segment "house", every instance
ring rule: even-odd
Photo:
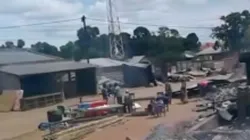
[[[54,95],[54,94],[62,96],[66,98],[81,96],[88,94],[96,94],[96,70],[95,66],[88,64],[84,63],[80,63],[72,61],[68,61],[57,57],[48,56],[43,54],[37,53],[31,51],[19,49],[14,49],[8,50],[0,50],[0,90],[20,90],[20,89],[24,91],[23,98],[28,100],[43,97],[48,97]],[[70,78],[73,73],[75,75],[75,79]],[[65,75],[67,75],[65,80]]]
[[[230,57],[230,53],[227,52],[222,50],[221,48],[215,49],[214,48],[214,43],[212,43],[208,42],[201,45],[200,50],[199,52],[195,53],[188,52],[185,53],[185,57],[190,59],[188,59],[180,61],[178,61],[176,65],[176,70],[179,71],[180,71],[191,68],[194,69],[199,69],[203,66],[206,67],[210,67],[219,68],[223,67],[224,63],[224,59]]]
[[[99,81],[103,81],[103,79],[107,79],[114,80],[116,81],[124,84],[124,86],[132,85],[126,84],[126,81],[130,81],[129,83],[135,82],[136,82],[136,79],[134,78],[133,77],[134,81],[131,82],[131,79],[130,77],[130,80],[126,80],[127,76],[132,75],[134,75],[131,73],[132,69],[136,71],[134,72],[141,73],[139,74],[143,75],[144,74],[144,78],[141,78],[142,76],[139,78],[142,81],[141,84],[132,84],[135,86],[147,85],[144,83],[147,83],[149,81],[144,79],[147,79],[146,72],[144,71],[148,71],[145,69],[149,67],[148,66],[144,66],[152,63],[144,56],[134,56],[134,57],[125,61],[121,61],[108,58],[93,58],[89,60],[89,63],[97,67],[97,74]],[[86,63],[87,61],[88,60],[83,60],[80,62]],[[143,68],[137,67],[140,66],[141,66],[142,64]],[[106,78],[101,78],[104,77]],[[101,83],[103,82],[98,82]]]
[[[196,59],[199,60],[204,61],[202,60],[206,61],[207,59],[207,61],[214,60],[220,60],[228,56],[228,52],[221,51],[223,50],[221,48],[215,49],[212,47],[208,47],[210,48],[206,48],[197,53],[196,54]]]

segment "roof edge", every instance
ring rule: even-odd
[[[58,56],[49,55],[47,54],[36,51],[34,49],[30,48],[0,48],[0,51],[24,51],[39,55],[44,56],[51,58],[60,59],[64,59]]]

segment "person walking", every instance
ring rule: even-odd
[[[165,85],[165,96],[168,97],[169,102],[167,103],[170,104],[171,104],[172,98],[172,88],[170,83],[168,82],[166,82]]]
[[[180,92],[181,92],[180,99],[183,104],[189,103],[188,102],[188,98],[186,86],[186,82],[184,79],[181,83],[181,87]]]
[[[114,85],[115,89],[114,87],[114,93],[116,97],[118,105],[119,104],[123,104],[123,100],[122,102],[123,98],[123,94],[119,85],[117,84],[119,83],[115,83]]]
[[[116,103],[117,102],[116,99],[116,95],[115,90],[114,83],[110,83],[109,86],[109,95],[112,96],[113,96],[113,102]]]
[[[107,85],[107,92],[110,97],[113,93],[112,92],[112,85],[113,84],[109,83]]]
[[[126,112],[131,113],[132,112],[133,106],[133,101],[131,96],[128,91],[126,91],[124,97],[123,108],[124,106],[124,113],[128,113]]]
[[[102,86],[102,92],[101,90],[103,99],[104,100],[108,101],[108,96],[107,85],[104,83]]]

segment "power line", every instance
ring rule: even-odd
[[[146,26],[151,26],[158,27],[165,26],[174,28],[178,28],[195,29],[211,29],[214,27],[210,26],[186,26],[170,25],[153,24],[147,23],[130,22],[121,22],[120,20],[120,24],[129,25]],[[81,18],[72,18],[74,19],[57,20],[56,21],[44,22],[28,24],[19,25],[9,26],[0,27],[0,29],[9,29],[25,27],[38,26],[43,25],[54,24],[61,23],[65,23],[79,20],[79,22]],[[111,22],[106,20],[107,19],[93,18],[88,18],[87,16],[87,19],[94,21],[96,21],[101,22],[107,24]]]
[[[22,38],[23,40],[28,41],[41,41],[42,42],[46,40],[60,40],[62,39],[54,38]],[[0,38],[1,43],[2,42],[9,41],[17,41],[18,39],[22,39],[20,38],[9,38],[3,39],[5,38]]]
[[[82,19],[80,18],[75,18],[71,19],[61,20],[46,22],[44,22],[29,24],[18,25],[10,26],[0,27],[0,29],[5,29],[16,28],[25,27],[32,26],[45,25],[50,24],[63,23],[70,22]]]
[[[120,21],[121,24],[135,25],[140,26],[152,26],[159,27],[164,26],[176,28],[182,28],[197,29],[211,29],[214,27],[210,26],[211,27],[207,26],[180,26],[168,25],[152,24],[144,23],[128,22],[122,22]],[[103,19],[93,18],[87,18],[87,19],[95,21],[104,22],[108,24],[109,22]]]

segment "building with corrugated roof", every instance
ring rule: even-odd
[[[41,62],[48,62],[62,60],[64,59],[54,56],[52,56],[44,54],[29,50],[30,49],[22,49],[14,48],[10,49],[4,48],[0,48],[0,66],[3,65],[17,64],[24,63]]]
[[[1,50],[0,48],[0,91],[7,90],[20,90],[20,89],[24,91],[24,98],[32,98],[56,93],[60,93],[66,98],[81,96],[89,94],[96,94],[97,89],[96,82],[96,68],[94,65],[72,61],[65,60],[61,58],[42,54],[28,50],[22,49],[7,49]],[[74,75],[74,79],[72,79],[72,75]]]
[[[121,61],[108,58],[95,58],[89,59],[89,63],[97,67],[97,75],[98,79],[102,79],[100,78],[105,77],[111,80],[118,81],[116,82],[123,83],[125,87],[126,86],[131,87],[130,85],[126,84],[126,81],[129,81],[127,80],[125,80],[129,75],[133,77],[134,73],[131,73],[131,67],[128,71],[128,67],[125,66],[129,66],[133,65],[133,66],[138,68],[136,71],[138,75],[140,71],[141,73],[139,74],[144,75],[139,78],[137,79],[134,78],[130,78],[130,82],[131,79],[135,79],[131,81],[135,83],[139,81],[138,79],[142,81],[144,80],[143,84],[142,82],[140,82],[136,86],[143,85],[145,86],[148,81],[144,79],[147,78],[147,76],[143,70],[139,70],[139,67],[142,66],[144,67],[140,69],[146,69],[145,65],[151,64],[151,62],[144,56],[135,56],[125,61]],[[86,63],[87,61],[88,60],[83,60],[80,62]],[[125,71],[124,68],[127,68]],[[144,78],[141,77],[145,76],[144,77]],[[137,84],[132,84],[135,85]]]

